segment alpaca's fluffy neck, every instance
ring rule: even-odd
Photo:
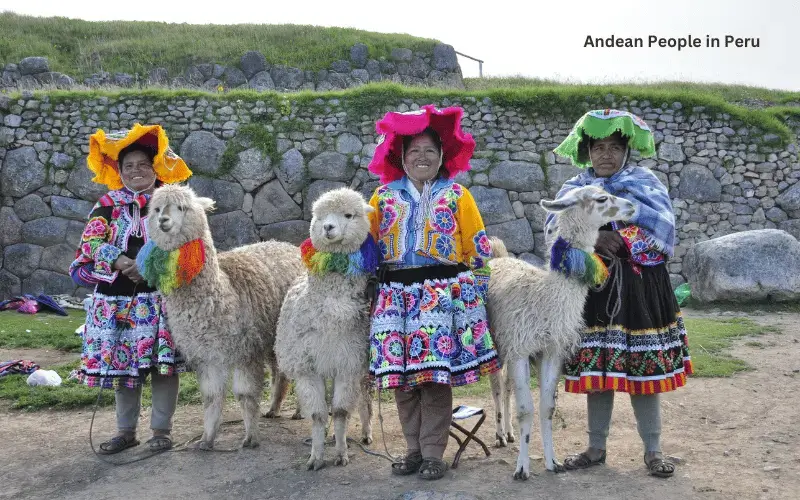
[[[580,249],[588,253],[593,253],[595,243],[599,234],[599,229],[595,226],[589,223],[582,215],[577,207],[565,210],[558,215],[556,236],[559,236],[568,242],[574,248]]]
[[[556,235],[556,240],[552,242],[550,249],[549,270],[569,281],[576,281],[584,285],[600,286],[608,279],[609,272],[605,264],[594,252],[594,244],[600,232],[596,226],[588,224],[578,210],[574,208],[560,213]]]

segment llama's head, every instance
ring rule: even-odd
[[[310,228],[310,235],[313,246],[319,251],[325,252],[348,253],[354,252],[360,248],[370,231],[370,223],[368,215],[373,209],[358,192],[347,188],[340,188],[325,193],[312,205],[312,218]]]
[[[198,196],[191,188],[173,184],[169,184],[156,189],[149,203],[149,215],[147,223],[148,236],[160,249],[168,251],[174,250],[191,241],[203,237],[208,230],[208,223],[206,217],[206,211],[212,210],[214,206],[214,201],[208,198]]]
[[[587,186],[572,190],[561,197],[551,201],[542,199],[540,206],[549,212],[558,213],[558,232],[577,247],[593,247],[597,236],[597,230],[604,225],[613,221],[630,220],[636,213],[635,205],[629,201],[619,197],[614,196],[595,186]]]

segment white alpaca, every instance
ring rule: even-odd
[[[278,372],[274,352],[275,328],[283,299],[292,282],[304,272],[298,248],[287,243],[271,241],[244,246],[225,252],[216,253],[205,212],[213,208],[213,200],[197,196],[190,188],[176,185],[166,185],[155,190],[149,205],[148,232],[150,239],[159,249],[169,252],[185,248],[187,243],[198,239],[205,252],[205,262],[201,270],[190,282],[164,292],[164,298],[169,317],[169,324],[177,346],[184,354],[197,375],[205,409],[203,435],[197,446],[201,449],[212,449],[218,431],[229,373],[233,372],[232,391],[241,405],[245,430],[244,447],[259,446],[258,411],[263,389],[265,362],[271,365],[273,386],[269,415],[276,415],[288,388],[288,379]],[[146,279],[146,259],[137,261]]]
[[[561,272],[544,270],[509,256],[502,242],[495,240],[492,244],[495,258],[490,261],[492,272],[488,290],[488,310],[491,327],[504,367],[503,371],[491,378],[496,414],[496,446],[515,441],[510,416],[510,394],[512,386],[515,394],[517,418],[521,431],[520,447],[514,478],[526,480],[530,475],[529,445],[534,407],[530,389],[530,357],[537,363],[540,392],[540,423],[546,469],[557,473],[566,470],[555,458],[552,435],[552,420],[557,392],[557,385],[564,361],[580,341],[580,332],[583,325],[583,311],[589,285],[576,276],[568,277]],[[612,196],[596,187],[588,186],[573,191],[554,201],[542,200],[540,204],[546,211],[558,213],[556,233],[574,248],[592,255],[600,227],[614,220],[627,220],[635,214],[635,206],[626,200]]]
[[[346,465],[348,461],[346,432],[350,413],[361,399],[360,414],[362,426],[362,443],[372,443],[370,399],[365,391],[368,371],[370,303],[365,294],[369,276],[375,269],[359,260],[366,253],[361,250],[369,234],[370,224],[367,214],[373,210],[356,191],[344,188],[326,192],[313,204],[310,230],[311,242],[318,258],[323,256],[322,252],[337,254],[340,259],[337,270],[314,268],[294,284],[285,298],[278,323],[275,349],[280,370],[294,380],[299,403],[304,415],[312,418],[312,446],[307,468],[317,470],[324,466],[324,442],[328,411],[325,392],[326,379],[333,379],[332,409],[335,435],[336,465]],[[353,258],[345,260],[349,253]]]

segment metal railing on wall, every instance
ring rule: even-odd
[[[479,66],[479,77],[481,78],[483,77],[482,72],[482,65],[484,61],[468,55],[462,53],[457,51],[455,51],[456,54],[478,62]]]

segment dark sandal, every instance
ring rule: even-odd
[[[662,478],[668,478],[673,476],[676,469],[675,465],[672,461],[662,458],[657,457],[652,459],[648,462],[647,459],[647,454],[644,458],[645,463],[649,470],[650,475]]]
[[[98,454],[109,455],[118,453],[132,447],[139,445],[141,443],[135,438],[128,438],[124,436],[115,436],[108,441],[104,442],[99,445]]]
[[[150,452],[160,452],[170,450],[173,446],[173,442],[171,438],[167,435],[160,435],[158,436],[154,436],[146,442],[148,444]]]
[[[420,453],[412,453],[396,462],[392,463],[392,474],[402,476],[410,475],[416,473],[419,469],[423,462],[422,457]]]
[[[606,453],[604,450],[600,458],[596,460],[591,459],[586,452],[584,452],[566,457],[563,465],[568,470],[576,470],[585,469],[595,465],[605,464],[606,460]]]
[[[418,472],[419,477],[426,480],[436,480],[443,477],[448,468],[448,464],[441,459],[433,458],[424,459]]]

